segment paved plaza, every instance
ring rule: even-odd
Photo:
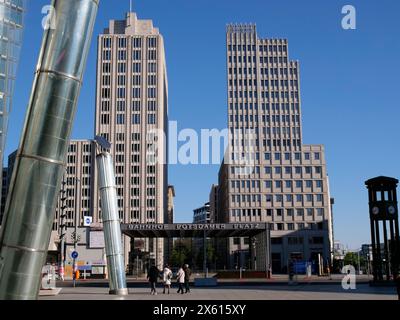
[[[192,287],[190,294],[177,294],[175,287],[171,289],[171,294],[162,294],[162,288],[158,287],[158,295],[150,295],[150,289],[144,286],[136,287],[129,286],[129,295],[122,298],[109,295],[107,286],[84,286],[75,288],[69,287],[63,287],[58,295],[54,296],[40,296],[39,300],[149,300],[256,300],[397,300],[396,288],[392,287],[371,287],[366,283],[358,284],[355,290],[343,290],[340,283],[325,284],[311,283],[300,283],[292,286],[280,284],[278,285],[269,284],[241,285],[225,285],[221,284],[216,287],[208,288],[200,288]]]

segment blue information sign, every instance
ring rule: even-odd
[[[75,259],[78,257],[78,252],[77,251],[73,251],[71,254],[71,256],[74,260]]]

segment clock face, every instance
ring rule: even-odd
[[[372,209],[372,213],[375,215],[379,214],[379,208],[377,207],[373,207]]]
[[[396,210],[394,206],[389,206],[388,211],[389,213],[393,215],[394,214],[396,213]]]

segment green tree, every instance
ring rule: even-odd
[[[214,247],[210,241],[207,241],[207,246],[206,244],[207,252],[206,251],[207,259],[207,266],[211,266],[212,268],[215,263],[216,257],[215,247],[214,249]],[[195,261],[197,268],[201,270],[203,269],[204,252],[204,248],[202,245],[196,253],[195,257]]]
[[[360,262],[360,267],[361,269],[365,269],[366,267],[366,262],[363,256],[361,254],[360,257],[357,253],[351,252],[349,252],[345,255],[344,260],[344,265],[352,265],[357,271],[359,267],[359,260]]]
[[[190,241],[182,239],[179,239],[175,241],[172,252],[171,257],[171,262],[173,266],[181,266],[186,263],[191,264],[193,253],[191,248]]]

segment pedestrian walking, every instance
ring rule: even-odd
[[[171,280],[173,275],[171,270],[168,265],[165,265],[163,272],[163,279],[164,287],[163,294],[165,294],[166,293],[166,289],[168,289],[168,294],[170,294],[170,292]]]
[[[185,293],[191,292],[190,291],[189,281],[190,282],[191,271],[188,264],[185,264],[184,268],[185,276]]]
[[[177,293],[179,293],[184,294],[183,285],[184,287],[185,279],[185,275],[184,266],[181,266],[177,273],[177,280],[179,287]]]
[[[400,274],[397,274],[395,281],[396,282],[396,286],[397,290],[398,298],[400,301]]]
[[[149,280],[151,288],[151,294],[153,295],[157,295],[156,286],[157,281],[160,274],[160,272],[157,267],[153,264],[152,264],[148,272],[147,279]]]
[[[268,276],[267,274],[268,279],[271,279],[272,275],[272,269],[271,264],[269,264],[268,271]]]

